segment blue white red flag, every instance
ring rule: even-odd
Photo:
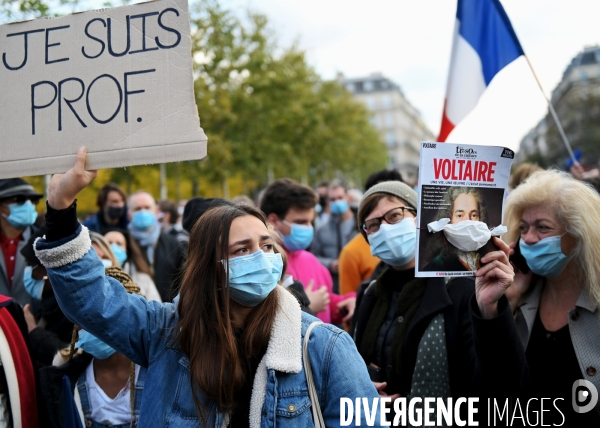
[[[457,16],[448,81],[441,128],[438,141],[443,142],[454,128],[476,105],[480,97],[497,73],[524,53],[507,15],[499,0],[458,0]]]

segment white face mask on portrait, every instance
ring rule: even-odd
[[[427,225],[429,232],[435,233],[443,230],[445,236],[449,243],[461,250],[467,252],[476,251],[482,247],[490,240],[492,236],[499,236],[507,232],[506,226],[500,225],[490,231],[487,225],[481,221],[465,220],[455,224],[450,224],[450,218],[445,218],[435,222],[430,223]]]

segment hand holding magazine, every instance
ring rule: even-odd
[[[474,276],[475,271],[482,266],[481,258],[490,251],[497,249],[491,240],[493,236],[499,236],[506,232],[506,228],[502,224],[504,198],[514,154],[512,150],[503,147],[424,142],[421,145],[421,154],[418,190],[419,195],[417,224],[419,229],[416,253],[416,277],[447,276]]]

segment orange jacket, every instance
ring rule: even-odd
[[[350,292],[356,292],[361,282],[369,278],[381,260],[375,257],[371,253],[369,244],[360,233],[351,240],[348,243],[342,250],[339,257],[339,276],[340,294],[343,295]]]

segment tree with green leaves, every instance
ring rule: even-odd
[[[197,77],[195,84],[197,102],[202,123],[209,137],[209,158],[201,167],[214,180],[237,174],[262,181],[271,176],[289,176],[310,181],[310,173],[314,175],[324,168],[344,174],[363,176],[386,165],[387,153],[377,132],[369,123],[367,109],[335,82],[323,82],[306,62],[304,53],[295,46],[280,50],[274,43],[275,38],[268,29],[265,15],[249,13],[245,22],[231,12],[222,8],[216,1],[205,0],[195,4],[193,14],[193,46]]]

